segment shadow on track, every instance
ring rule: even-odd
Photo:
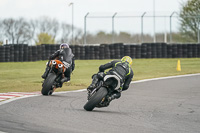
[[[83,109],[75,109],[75,110],[83,112],[93,113],[97,113],[108,114],[114,114],[123,115],[121,114],[125,115],[125,113],[121,112],[114,111],[104,110],[99,110],[87,111]]]

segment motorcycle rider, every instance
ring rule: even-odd
[[[96,84],[98,83],[99,79],[103,79],[103,78],[106,74],[110,75],[115,75],[119,77],[120,77],[121,81],[121,88],[120,86],[121,91],[124,91],[128,89],[131,82],[134,74],[131,67],[132,63],[132,61],[131,57],[127,56],[125,56],[120,60],[122,61],[112,61],[106,64],[102,65],[99,67],[99,71],[98,73],[93,75],[92,78],[93,80],[89,87],[87,89],[89,94],[95,87],[96,89]],[[107,106],[109,105],[110,101],[114,100],[112,99],[117,99],[121,97],[121,92],[117,91],[114,91],[110,98],[109,97],[109,102]],[[105,73],[104,70],[111,68],[108,72]]]
[[[58,59],[59,60],[65,65],[67,66],[67,64],[70,64],[70,67],[67,68],[64,74],[62,79],[61,80],[61,84],[63,84],[65,82],[70,81],[71,72],[73,71],[75,67],[75,63],[74,60],[75,62],[74,54],[72,52],[71,47],[70,49],[69,44],[65,43],[63,43],[60,45],[60,49],[58,50],[53,54],[49,57],[49,59],[46,69],[44,73],[41,77],[44,79],[46,79],[47,76],[49,72],[50,68],[49,64],[50,62],[50,60]]]

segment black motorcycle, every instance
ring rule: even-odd
[[[118,76],[114,75],[106,75],[104,78],[97,83],[97,87],[90,93],[88,93],[88,100],[86,104],[84,105],[84,109],[87,111],[91,111],[96,107],[100,108],[101,107],[107,107],[109,104],[111,100],[110,99],[111,96],[114,91],[116,91],[121,92],[120,85],[120,78]]]

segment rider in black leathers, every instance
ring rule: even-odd
[[[103,77],[107,74],[115,75],[119,77],[121,81],[121,85],[123,85],[120,87],[121,91],[124,91],[128,89],[131,82],[134,74],[131,67],[132,61],[132,59],[128,56],[126,56],[122,58],[121,61],[112,61],[106,64],[102,65],[99,67],[99,71],[98,73],[93,75],[92,77],[93,79],[92,83],[87,89],[89,93],[96,87],[96,83],[100,80],[98,79],[103,79]],[[120,92],[116,91],[115,90],[113,94],[110,98],[110,100],[116,99],[120,98],[121,94]],[[103,72],[107,69],[108,69],[111,68],[107,73]]]
[[[63,83],[69,81],[70,81],[70,77],[71,73],[74,69],[75,68],[75,64],[74,60],[75,62],[74,54],[72,52],[71,48],[69,48],[69,45],[65,43],[64,43],[60,45],[60,50],[58,50],[53,54],[49,57],[49,60],[52,60],[56,59],[56,58],[61,61],[64,65],[66,64],[70,64],[70,67],[66,69],[65,74],[64,72],[64,77],[62,78],[61,83]],[[50,61],[49,61],[47,65],[46,69],[43,75],[42,76],[43,79],[47,79],[46,78],[48,74],[50,69],[49,64]]]

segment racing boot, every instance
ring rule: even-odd
[[[98,79],[96,75],[93,77],[93,80],[91,84],[89,85],[87,89],[89,93],[92,92],[93,88],[94,90],[98,81]]]
[[[70,81],[70,78],[66,77],[65,77],[61,79],[61,83],[62,85],[65,81],[66,82]]]
[[[121,93],[119,92],[114,92],[108,99],[109,104],[112,100],[117,99],[121,97]]]
[[[108,107],[111,101],[115,99],[117,99],[121,97],[121,93],[119,92],[114,92],[111,96],[107,98],[107,102],[106,100],[103,104],[99,104],[95,106],[99,108],[104,107]]]

